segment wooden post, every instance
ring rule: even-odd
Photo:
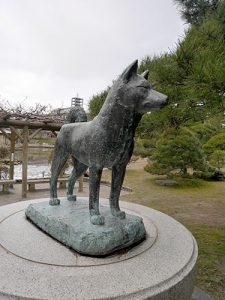
[[[42,131],[42,128],[39,128],[33,132],[29,137],[29,141],[31,141],[36,135]]]
[[[28,143],[29,133],[28,126],[24,126],[23,131],[23,153],[22,170],[22,197],[26,198],[27,196],[27,174],[28,156]]]
[[[17,130],[12,126],[10,126],[11,132],[15,132],[13,133],[17,136],[15,137],[18,138],[21,142],[22,144],[23,142],[23,138],[20,134],[18,130]]]
[[[79,189],[78,190],[79,192],[83,192],[83,176],[84,175],[80,176],[79,181]]]
[[[15,139],[16,137],[14,132],[12,130],[11,132],[11,136],[10,153],[10,166],[9,175],[9,179],[12,180],[14,179],[14,161],[15,145]],[[11,183],[10,185],[11,189],[13,187],[13,183]]]

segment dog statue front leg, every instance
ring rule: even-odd
[[[100,215],[99,206],[99,198],[100,184],[102,172],[102,169],[100,169],[96,167],[90,167],[89,169],[90,173],[89,186],[89,204],[90,220],[93,225],[103,225],[105,221],[103,216]]]
[[[110,197],[110,207],[112,215],[121,219],[125,219],[126,215],[125,212],[121,211],[119,205],[119,199],[120,193],[122,186],[124,178],[126,167],[127,166],[119,165],[117,166],[113,166],[112,169],[112,179]]]

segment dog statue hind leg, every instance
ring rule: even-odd
[[[57,180],[59,175],[69,156],[69,154],[62,145],[56,142],[55,147],[54,155],[52,163],[51,172],[50,194],[50,199],[49,204],[52,205],[58,205],[60,204],[60,200],[57,197]]]
[[[103,225],[104,223],[104,216],[102,216],[100,215],[99,206],[99,198],[100,184],[102,172],[102,168],[99,168],[95,166],[91,166],[89,169],[90,173],[89,184],[89,206],[90,216],[90,220],[93,225]]]
[[[74,158],[72,158],[74,167],[68,183],[67,194],[67,200],[72,201],[76,201],[76,195],[73,195],[74,186],[77,179],[83,174],[84,174],[88,167],[82,163],[78,161]]]

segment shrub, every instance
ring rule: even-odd
[[[172,172],[179,172],[182,176],[186,177],[188,168],[193,168],[193,170],[207,170],[207,162],[206,164],[204,153],[202,149],[201,144],[196,136],[189,130],[184,128],[177,130],[171,130],[164,134],[157,144],[156,146],[156,150],[151,158],[153,163],[144,169],[153,174],[166,174],[168,175]]]
[[[203,148],[208,155],[212,154],[215,150],[225,150],[225,132],[220,132],[222,133],[219,133],[210,138],[206,144],[204,144]]]
[[[225,166],[225,151],[221,150],[213,150],[215,151],[211,154],[210,159],[209,161],[211,165],[219,169],[219,170],[223,167]]]

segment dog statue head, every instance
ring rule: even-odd
[[[118,97],[120,105],[135,110],[139,114],[143,114],[150,111],[157,110],[163,107],[167,104],[168,100],[167,96],[153,89],[149,83],[148,78],[149,73],[150,72],[146,71],[140,75],[137,74],[138,64],[138,60],[136,60],[130,65],[129,65],[119,77],[117,81],[119,85],[119,97]]]

